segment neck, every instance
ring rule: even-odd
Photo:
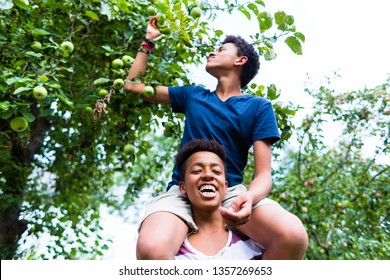
[[[210,211],[197,211],[193,209],[193,214],[194,220],[198,227],[198,232],[189,236],[188,240],[193,247],[204,254],[209,255],[214,255],[218,253],[226,244],[228,239],[228,232],[225,227],[225,224],[218,208],[216,210]]]
[[[223,230],[225,229],[225,225],[221,214],[218,208],[212,211],[206,211],[202,210],[198,211],[195,209],[193,209],[193,214],[194,220],[197,225],[199,229],[199,232],[203,231],[214,231]]]
[[[223,77],[218,80],[218,82],[216,90],[217,95],[223,100],[225,100],[232,96],[237,96],[242,95],[241,89],[240,86],[240,81],[235,80],[229,77]]]

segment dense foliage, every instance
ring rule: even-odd
[[[104,204],[116,209],[124,209],[137,200],[138,193],[144,188],[155,184],[160,192],[168,179],[164,167],[172,162],[171,156],[175,154],[182,126],[181,118],[172,114],[168,107],[144,102],[134,95],[126,95],[122,88],[123,81],[142,40],[146,23],[151,15],[157,14],[163,35],[150,59],[148,72],[144,78],[147,84],[192,84],[186,66],[200,63],[205,55],[218,44],[225,34],[220,30],[212,30],[211,23],[217,13],[241,12],[244,20],[256,20],[260,30],[251,37],[263,59],[272,61],[276,56],[272,46],[282,39],[295,54],[301,54],[304,35],[295,31],[294,18],[281,11],[272,14],[267,11],[262,0],[240,3],[229,1],[218,4],[188,0],[133,1],[119,0],[62,0],[5,0],[0,3],[0,222],[0,259],[27,258],[58,258],[73,259],[98,257],[108,246],[99,234],[100,205]],[[279,95],[275,85],[252,85],[246,89],[247,93],[267,96],[273,102],[284,140],[291,135],[291,117],[296,111],[291,105],[285,106],[277,102]],[[35,256],[33,247],[23,252],[18,249],[27,236],[38,238],[43,235],[48,236],[46,252]],[[117,195],[115,185],[125,185],[125,194]],[[192,12],[195,7],[200,8],[201,15],[197,12]],[[121,59],[124,65],[119,62],[111,63],[116,59]]]
[[[307,229],[310,240],[307,259],[390,259],[390,253],[390,167],[389,163],[390,153],[389,135],[390,131],[390,80],[384,84],[373,88],[344,92],[338,92],[331,87],[331,83],[315,88],[307,88],[307,92],[314,100],[312,111],[303,121],[296,131],[298,147],[291,150],[281,164],[281,168],[275,171],[275,186],[273,195],[281,204],[301,218]]]

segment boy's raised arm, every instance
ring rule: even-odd
[[[154,40],[161,35],[160,31],[158,30],[158,26],[157,17],[153,16],[149,21],[147,26],[146,33],[144,40],[141,44],[140,48],[130,69],[125,84],[124,88],[125,92],[130,93],[135,93],[139,94],[141,98],[149,101],[158,103],[169,104],[170,102],[168,92],[168,87],[164,86],[158,86],[154,88],[155,92],[155,96],[146,96],[142,93],[146,85],[142,82],[142,78],[139,82],[137,78],[143,77],[146,71],[148,59],[150,54],[153,50],[154,46]],[[132,80],[136,80],[133,83]]]

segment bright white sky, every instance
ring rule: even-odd
[[[385,81],[390,72],[390,27],[388,16],[390,5],[389,1],[377,0],[368,1],[357,0],[266,0],[267,11],[272,13],[281,10],[294,16],[296,28],[306,36],[306,41],[303,45],[303,56],[296,56],[283,42],[276,45],[277,59],[270,62],[262,61],[261,69],[255,81],[265,85],[275,83],[282,91],[283,100],[298,104],[297,100],[304,94],[302,86],[307,74],[315,81],[322,82],[336,70],[341,77],[335,85],[339,90],[350,90],[379,85]],[[238,13],[229,18],[222,18],[215,23],[215,28],[223,30],[227,34],[241,35],[249,40],[248,34],[255,33],[258,27],[256,20],[252,24],[248,24],[244,15]],[[212,77],[207,76],[205,80],[202,74],[198,80],[211,86],[215,83]]]
[[[285,44],[280,43],[276,49],[278,57],[275,61],[262,63],[260,73],[256,78],[257,82],[266,85],[275,83],[282,92],[282,98],[286,102],[308,106],[307,99],[303,90],[303,86],[307,73],[314,82],[323,82],[325,78],[332,76],[332,72],[337,71],[340,77],[334,85],[336,89],[345,90],[353,90],[376,86],[385,82],[390,72],[390,25],[389,20],[390,2],[383,0],[278,0],[265,0],[269,13],[281,10],[294,16],[297,30],[305,34],[306,38],[302,56],[298,56],[292,53]],[[108,230],[107,235],[115,238],[112,250],[106,254],[106,259],[135,259],[134,253],[136,233],[133,226],[126,224],[119,218],[109,216],[104,225]],[[243,15],[235,15],[234,20],[224,19],[218,20],[215,24],[216,28],[224,30],[225,34],[241,35],[247,37],[244,33],[255,32],[257,27],[257,23],[252,24],[252,29]],[[212,86],[214,82],[207,74],[194,77],[200,83]],[[199,71],[204,71],[202,67]],[[115,232],[111,231],[115,227]]]

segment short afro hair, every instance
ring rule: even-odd
[[[227,175],[226,168],[226,164],[227,156],[226,152],[224,148],[221,144],[214,140],[204,139],[196,139],[188,142],[181,148],[176,156],[176,165],[179,171],[180,180],[183,181],[184,179],[186,168],[186,162],[189,157],[196,152],[205,151],[211,152],[217,155],[222,161],[224,165],[225,173]]]
[[[252,44],[249,43],[239,36],[229,35],[224,40],[221,44],[232,43],[238,48],[237,55],[240,56],[245,56],[249,59],[245,64],[240,78],[241,82],[241,88],[244,88],[257,74],[260,68],[260,61],[259,56]]]

